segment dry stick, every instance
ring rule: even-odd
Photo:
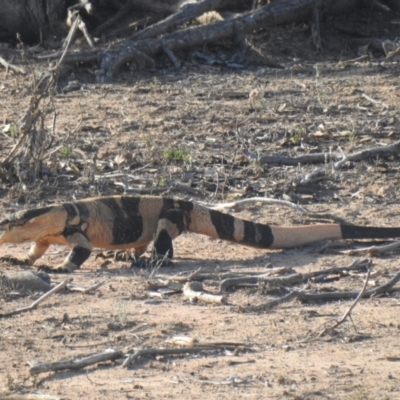
[[[341,160],[334,164],[334,168],[337,169],[341,168],[346,162],[353,161],[359,161],[378,156],[387,158],[400,152],[400,141],[397,141],[388,146],[376,147],[363,150],[349,155],[343,158],[343,155],[339,153],[314,153],[303,155],[297,157],[277,156],[270,156],[264,155],[257,159],[262,164],[272,164],[293,166],[297,166],[298,164],[325,163],[332,161]]]
[[[357,255],[368,254],[368,256],[374,256],[383,254],[396,250],[400,247],[400,241],[395,241],[395,242],[388,244],[380,246],[372,246],[364,248],[348,250],[339,251],[340,254],[351,255]]]
[[[224,380],[219,381],[206,379],[198,379],[190,376],[190,380],[200,383],[204,384],[217,385],[231,385],[233,386],[241,384],[246,384],[250,383],[253,379],[246,378],[242,379],[238,377],[234,376],[232,376]]]
[[[388,105],[387,105],[381,101],[376,100],[369,96],[364,93],[361,96],[370,102],[374,104],[381,105],[385,108],[388,108]]]
[[[225,341],[221,342],[215,341],[200,341],[195,338],[184,336],[177,336],[170,339],[169,338],[166,342],[173,345],[184,347],[201,346],[207,346],[205,347],[213,346],[238,346],[245,347],[249,344],[242,342],[233,342]]]
[[[328,328],[328,327],[324,328],[316,337],[320,337],[328,333],[328,331],[332,331],[338,327],[340,325],[345,322],[345,321],[350,315],[352,311],[356,305],[363,296],[366,291],[371,271],[371,269],[369,269],[367,273],[363,287],[361,291],[352,304],[340,320],[336,321],[334,325]],[[327,323],[323,324],[326,325]]]
[[[184,285],[183,290],[183,296],[191,301],[200,301],[208,303],[217,304],[227,304],[227,301],[225,297],[220,295],[216,295],[209,293],[204,292],[201,283],[195,281],[193,282],[189,282]]]
[[[275,204],[283,206],[290,207],[301,214],[314,218],[330,219],[338,223],[347,225],[351,225],[350,223],[343,219],[333,214],[320,212],[314,212],[307,209],[297,204],[284,200],[262,197],[254,197],[235,201],[235,202],[215,204],[203,202],[196,202],[199,204],[207,208],[214,210],[222,210],[231,209],[236,210],[241,209],[243,205],[250,204],[260,203],[269,204]]]
[[[132,61],[137,50],[144,52],[151,58],[162,52],[162,44],[164,44],[172,51],[182,51],[195,48],[197,46],[203,46],[210,43],[233,38],[238,30],[244,33],[249,33],[266,26],[278,25],[307,18],[314,4],[315,0],[285,0],[266,6],[264,6],[257,10],[244,13],[234,18],[198,27],[184,29],[163,35],[161,39],[151,39],[139,40],[128,44],[123,47],[112,50],[112,58],[117,57],[117,59],[124,58],[128,61]],[[77,54],[71,53],[65,61],[69,63],[82,62],[97,62],[99,58],[108,56],[111,52],[107,49],[106,51],[102,50],[98,50]],[[106,70],[105,73],[112,75],[113,69],[113,63],[104,62],[104,67],[111,68],[111,71]],[[55,54],[47,58],[54,58]],[[115,64],[120,65],[119,60]]]
[[[129,356],[124,362],[122,366],[126,368],[133,362],[137,359],[142,356],[151,355],[172,355],[176,354],[197,353],[204,351],[208,351],[218,349],[234,349],[238,346],[232,345],[220,345],[216,346],[199,346],[180,348],[167,348],[169,349],[161,348],[153,348],[137,350],[137,351]]]
[[[187,22],[200,16],[206,12],[214,10],[225,0],[206,0],[196,4],[192,4],[185,7],[178,12],[170,16],[165,19],[150,26],[144,29],[138,33],[133,36],[132,39],[137,40],[154,38],[164,33],[171,28],[181,25]]]
[[[0,318],[7,317],[28,311],[35,309],[38,305],[52,295],[58,292],[64,288],[65,287],[66,287],[69,282],[72,281],[72,278],[68,278],[56,286],[48,292],[32,303],[31,305],[17,309],[13,311],[6,313],[2,313],[0,314]]]
[[[38,364],[31,367],[29,371],[31,375],[35,375],[51,371],[58,371],[70,369],[74,370],[78,370],[91,365],[106,361],[113,361],[124,357],[124,352],[120,351],[107,351],[99,354],[92,355],[82,359],[74,360],[61,361],[57,362],[45,363]]]
[[[256,284],[260,282],[265,282],[284,286],[309,280],[309,279],[331,274],[337,274],[352,270],[358,270],[366,268],[371,265],[371,261],[367,259],[360,261],[358,260],[348,267],[337,267],[303,274],[297,273],[281,277],[274,277],[266,274],[255,276],[228,278],[223,280],[220,284],[219,288],[220,292],[225,292],[228,288],[242,284]]]
[[[4,58],[0,57],[0,64],[2,64],[6,70],[7,74],[9,69],[20,74],[25,75],[28,73],[21,67],[16,66],[6,61]]]
[[[95,290],[101,286],[105,283],[106,283],[108,279],[105,279],[88,287],[87,288],[75,285],[70,284],[68,285],[67,286],[70,291],[75,291],[83,293],[87,293],[91,291]]]
[[[171,276],[159,274],[158,273],[156,277],[159,278],[177,282],[186,282],[190,281],[199,276],[201,269],[201,267],[196,270],[185,276],[181,276],[177,275]]]
[[[334,164],[334,168],[337,169],[341,168],[346,162],[353,161],[359,161],[379,156],[380,157],[387,158],[400,152],[400,141],[397,141],[392,144],[388,146],[384,146],[371,148],[367,149],[351,154]]]
[[[359,294],[359,292],[353,291],[341,292],[319,293],[309,293],[302,291],[294,291],[280,299],[265,303],[260,305],[243,307],[245,306],[239,306],[238,310],[242,312],[256,312],[270,309],[278,304],[289,301],[293,299],[298,299],[304,301],[332,300],[355,299]],[[400,288],[393,287],[396,283],[400,281],[400,271],[394,277],[385,284],[373,289],[365,291],[362,297],[367,298],[385,293],[392,293],[400,290]]]

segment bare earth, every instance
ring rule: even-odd
[[[292,166],[261,165],[255,160],[262,155],[296,156],[313,152],[352,152],[393,143],[400,139],[399,108],[400,100],[399,63],[368,58],[347,63],[338,60],[359,58],[356,52],[340,55],[341,41],[330,46],[326,55],[314,54],[306,27],[294,27],[291,36],[278,29],[258,41],[263,51],[283,63],[300,56],[299,63],[286,70],[253,67],[240,71],[188,61],[182,70],[163,69],[153,72],[123,72],[113,83],[97,85],[89,70],[82,69],[77,79],[83,84],[81,91],[56,95],[54,105],[57,110],[56,142],[63,146],[44,161],[44,166],[53,171],[34,184],[3,180],[0,199],[2,215],[16,209],[93,196],[122,193],[124,187],[172,186],[176,182],[192,187],[193,193],[173,189],[165,194],[197,200],[222,202],[255,195],[292,200],[314,211],[328,211],[359,225],[398,226],[400,169],[397,155],[389,159],[369,159],[334,169],[332,164]],[[208,305],[188,302],[179,294],[155,298],[149,296],[147,272],[130,267],[130,263],[95,259],[95,253],[73,277],[74,283],[89,286],[107,277],[108,282],[92,293],[61,292],[49,298],[34,311],[0,320],[0,397],[10,393],[42,393],[68,399],[158,399],[162,398],[219,399],[400,399],[400,347],[399,294],[360,300],[352,314],[352,318],[331,334],[314,340],[316,331],[328,320],[341,318],[353,301],[287,302],[267,312],[241,313],[240,307],[284,296],[291,287],[261,286],[233,288],[226,294],[228,305]],[[172,275],[201,268],[203,272],[266,272],[272,267],[293,267],[298,273],[350,265],[360,257],[319,251],[324,243],[286,251],[260,251],[186,233],[175,241],[175,267],[161,269],[158,273]],[[120,363],[102,363],[77,371],[52,372],[31,377],[28,362],[46,362],[80,358],[109,349],[151,348],[170,347],[165,341],[175,336],[189,336],[198,340],[243,343],[235,351],[219,349],[199,354],[142,357],[126,370]],[[18,120],[28,105],[30,90],[28,79],[0,71],[0,127]],[[249,207],[234,215],[262,223],[293,225],[315,222],[289,209],[277,206]],[[361,290],[366,273],[358,273],[320,283],[311,282],[296,288],[308,290]],[[379,276],[370,279],[369,288],[383,284],[398,271],[399,251],[372,259]],[[0,312],[10,311],[33,302],[41,294],[15,295],[0,291]],[[67,253],[67,248],[52,247],[40,263],[56,266]],[[23,254],[29,245],[1,247],[0,256]],[[325,174],[310,183],[299,183],[302,178],[320,166]],[[0,158],[7,156],[14,142],[3,134]],[[141,181],[119,175],[110,178],[106,175],[117,171],[133,175]],[[249,94],[255,89],[266,97],[249,101]],[[211,281],[204,282],[206,289],[217,294],[218,287]],[[2,263],[0,272],[13,272],[18,268]],[[336,250],[356,248],[357,244],[347,242]],[[297,50],[296,39],[304,45],[304,55]],[[52,283],[62,282],[65,276],[52,276]],[[51,128],[51,117],[45,124]]]

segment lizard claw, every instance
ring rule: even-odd
[[[40,272],[51,273],[70,273],[70,271],[66,268],[61,266],[57,267],[54,268],[46,265],[41,265],[36,269]]]
[[[25,259],[20,258],[9,255],[5,255],[7,256],[0,257],[0,261],[3,262],[7,262],[14,265],[30,265],[29,261]]]

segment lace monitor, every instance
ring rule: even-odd
[[[53,268],[43,265],[41,269],[51,272],[72,272],[83,264],[91,254],[93,248],[101,248],[111,250],[134,250],[136,258],[144,253],[150,243],[154,240],[154,251],[160,257],[173,258],[173,240],[184,231],[196,233],[252,247],[277,249],[297,247],[329,239],[379,239],[400,237],[400,228],[380,227],[369,227],[335,224],[322,224],[295,226],[274,226],[252,222],[236,218],[231,215],[208,209],[193,202],[154,196],[113,196],[88,199],[17,212],[0,221],[0,244],[34,242],[27,255],[21,259],[10,256],[2,258],[13,263],[34,264],[46,251],[51,244],[60,244],[70,247],[71,251],[62,264]]]

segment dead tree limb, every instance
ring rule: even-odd
[[[199,353],[205,351],[215,350],[216,348],[227,349],[234,349],[238,346],[233,345],[229,345],[223,344],[224,345],[203,346],[199,346],[179,348],[167,348],[169,349],[161,348],[157,348],[141,349],[130,355],[123,363],[123,367],[127,367],[133,362],[137,359],[142,356],[151,355],[171,355],[176,354]]]
[[[322,300],[326,301],[333,300],[339,300],[354,299],[361,294],[357,291],[334,292],[324,293],[312,293],[301,291],[293,291],[281,298],[258,305],[244,306],[238,306],[238,312],[256,312],[265,311],[273,308],[280,304],[296,299],[303,301],[318,301]],[[364,292],[361,298],[368,298],[376,296],[380,294],[386,294],[400,291],[400,288],[394,287],[400,280],[400,271],[394,277],[384,284],[376,288]]]
[[[121,65],[120,58],[126,62],[133,61],[135,56],[140,52],[151,58],[161,53],[164,45],[172,52],[191,49],[198,46],[203,46],[208,43],[221,41],[227,39],[234,39],[238,31],[246,34],[265,27],[296,21],[309,17],[315,0],[284,0],[262,7],[255,11],[251,11],[229,20],[219,21],[212,24],[189,28],[166,34],[159,39],[150,39],[126,42],[118,49],[110,51],[95,50],[78,54],[69,54],[63,61],[67,63],[86,62],[95,62],[102,58],[102,66],[99,76],[100,81],[114,74],[115,68]],[[57,53],[49,58],[58,57]]]
[[[370,158],[379,157],[386,158],[400,153],[400,141],[396,141],[390,145],[381,147],[376,147],[363,150],[349,155],[344,158],[335,164],[333,168],[338,169],[341,167],[347,162],[364,160]]]
[[[364,269],[371,265],[371,261],[367,259],[361,261],[357,261],[348,267],[341,267],[331,268],[313,272],[301,274],[299,273],[292,274],[280,277],[275,277],[264,274],[264,275],[228,278],[223,280],[220,284],[219,291],[222,292],[233,286],[248,284],[255,284],[262,282],[283,286],[290,285],[307,281],[310,279],[333,274],[342,274],[345,272]]]
[[[283,156],[270,156],[266,155],[262,156],[258,159],[261,164],[285,165],[290,166],[295,166],[299,164],[326,163],[337,161],[334,165],[334,169],[339,169],[347,162],[352,162],[364,160],[378,156],[383,158],[387,158],[400,153],[400,141],[397,141],[390,145],[371,148],[350,154],[344,157],[339,153],[317,153],[307,154],[295,157]]]
[[[347,250],[341,251],[339,251],[340,254],[351,255],[359,255],[366,254],[369,256],[373,256],[380,255],[394,251],[400,248],[400,241],[395,241],[395,242],[379,246],[375,245],[373,246],[356,249]]]
[[[25,75],[27,74],[26,70],[21,67],[15,65],[8,62],[2,57],[0,57],[0,64],[5,68],[7,73],[8,73],[8,70],[11,70],[15,72],[20,74]]]
[[[29,371],[31,375],[35,375],[51,371],[55,371],[54,372],[68,369],[77,370],[84,368],[91,365],[106,361],[114,361],[120,359],[124,357],[124,353],[121,351],[111,351],[89,356],[85,358],[76,360],[71,360],[48,363],[43,363],[32,366]]]
[[[138,40],[149,39],[154,38],[164,33],[168,30],[175,27],[183,24],[198,17],[207,12],[214,10],[224,2],[224,0],[206,0],[199,3],[188,5],[176,13],[159,22],[152,25],[139,32],[132,37],[133,40]]]

